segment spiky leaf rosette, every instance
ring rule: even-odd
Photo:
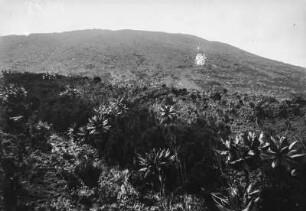
[[[272,165],[270,166],[274,169],[281,167],[285,168],[286,170],[291,172],[292,176],[296,174],[296,169],[295,171],[294,166],[298,165],[297,159],[305,156],[306,154],[304,153],[300,153],[296,146],[298,142],[299,141],[295,141],[291,143],[289,143],[286,137],[282,137],[278,139],[275,138],[271,136],[263,145],[261,151],[261,156],[263,160],[267,161]]]

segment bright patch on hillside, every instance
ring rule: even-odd
[[[205,54],[203,53],[198,53],[196,56],[195,60],[195,64],[198,66],[203,66],[205,63],[207,58]]]

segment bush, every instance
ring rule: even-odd
[[[249,209],[262,210],[305,210],[305,200],[306,175],[303,160],[305,149],[303,140],[304,122],[306,110],[302,98],[281,100],[272,97],[254,96],[217,91],[204,92],[178,89],[140,83],[111,84],[101,80],[78,77],[67,77],[49,74],[5,73],[0,91],[1,120],[1,169],[3,196],[7,209],[78,210],[90,209],[95,210],[227,210]],[[272,207],[277,203],[278,207]]]

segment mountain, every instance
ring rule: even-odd
[[[266,94],[273,94],[281,96],[288,96],[291,92],[295,92],[306,95],[306,68],[299,67],[263,58],[223,43],[210,41],[190,35],[128,30],[111,31],[107,30],[82,30],[70,32],[43,34],[32,34],[28,36],[14,35],[0,37],[0,69],[14,71],[45,72],[69,75],[101,76],[102,80],[123,81],[135,81],[144,80],[152,82],[156,82],[178,87],[197,89],[216,87],[226,88],[230,91],[247,93]],[[197,47],[207,56],[205,66],[198,66],[193,63],[198,52]]]

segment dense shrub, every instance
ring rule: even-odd
[[[7,209],[78,210],[86,209],[99,210],[231,210],[305,210],[306,171],[303,167],[305,118],[306,110],[303,99],[299,97],[283,100],[270,97],[248,95],[217,90],[204,92],[140,83],[111,84],[97,78],[67,77],[49,74],[11,73],[5,72],[3,76],[0,92],[1,120],[1,167],[0,176],[3,199]],[[272,207],[277,203],[278,207]]]

